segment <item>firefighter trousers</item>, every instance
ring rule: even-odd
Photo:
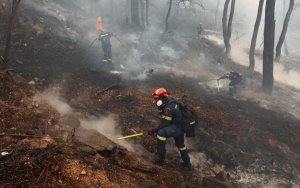
[[[184,143],[184,133],[182,129],[175,125],[171,125],[157,131],[157,154],[160,159],[163,160],[165,159],[166,151],[166,142],[167,138],[173,137],[175,141],[175,144],[179,150],[181,155],[181,157],[184,163],[190,163],[190,157],[189,157],[187,149]]]
[[[103,61],[111,61],[112,60],[112,56],[111,45],[110,44],[102,43],[103,52],[104,54]]]

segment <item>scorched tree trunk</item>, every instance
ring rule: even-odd
[[[260,0],[258,10],[256,21],[254,27],[253,35],[252,38],[249,53],[249,68],[251,72],[253,72],[255,67],[255,56],[254,58],[256,44],[257,38],[258,33],[261,19],[262,13],[263,8],[264,0]]]
[[[173,0],[170,0],[169,2],[169,6],[166,18],[165,25],[165,32],[169,31],[168,30],[168,22],[172,7],[172,4]]]
[[[275,7],[275,0],[266,0],[265,17],[264,38],[263,64],[263,78],[262,87],[265,92],[269,94],[273,93],[272,92],[274,79],[273,74],[273,68],[274,48],[274,43],[275,23],[274,17]]]
[[[8,32],[7,30],[6,44],[3,57],[2,58],[2,59],[4,63],[3,69],[6,69],[8,61],[9,61],[9,57],[8,57],[11,44],[11,37],[13,29],[14,24],[13,22],[16,15],[17,9],[19,4],[21,0],[13,0],[12,5],[12,11],[9,19]]]
[[[278,42],[276,48],[276,61],[280,61],[281,54],[281,50],[283,43],[284,42],[287,31],[290,18],[290,16],[291,16],[294,5],[294,0],[290,0],[290,3],[289,8],[286,15],[284,22],[282,31]]]

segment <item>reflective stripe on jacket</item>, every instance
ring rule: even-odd
[[[181,122],[182,116],[182,114],[176,101],[174,100],[168,99],[165,106],[162,110],[161,117],[161,122],[159,126],[158,125],[157,130],[164,128],[170,125],[176,124],[180,122]]]

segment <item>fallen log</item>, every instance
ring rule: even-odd
[[[38,138],[48,137],[51,138],[59,138],[57,137],[52,137],[48,135],[33,135],[19,134],[0,134],[0,136],[4,136],[19,137],[23,137]]]

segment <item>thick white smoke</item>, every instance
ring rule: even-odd
[[[71,113],[72,113],[72,109],[65,101],[60,95],[59,92],[59,87],[55,87],[47,89],[45,91],[41,93],[41,98],[52,107],[58,111],[62,116],[67,115]]]
[[[130,151],[140,154],[143,154],[144,148],[140,145],[131,143],[126,140],[122,139],[121,140],[117,139],[117,138],[122,136],[121,131],[118,125],[118,119],[117,115],[111,114],[110,115],[101,117],[99,118],[92,116],[83,119],[75,115],[72,117],[77,117],[80,122],[80,126],[86,129],[93,130],[97,131],[111,140],[116,143],[126,148]],[[62,118],[65,116],[72,115],[73,111],[69,104],[60,96],[60,87],[53,87],[46,90],[39,95],[41,99],[59,112]]]

